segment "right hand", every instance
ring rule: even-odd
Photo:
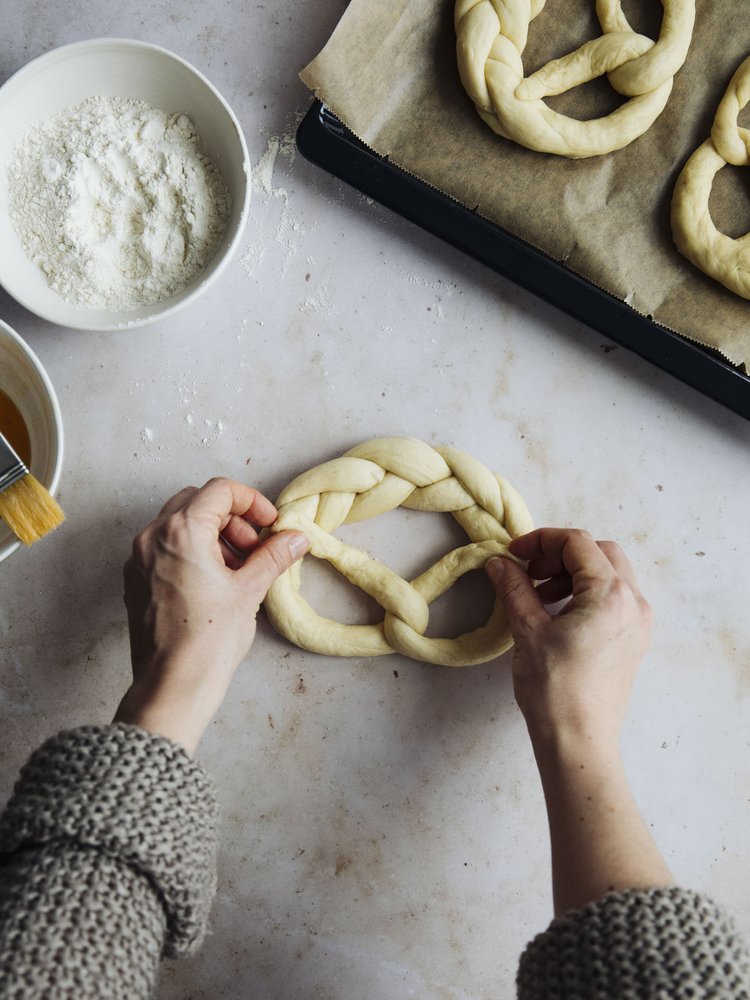
[[[632,566],[616,542],[596,542],[588,532],[574,529],[542,528],[513,540],[509,548],[513,555],[528,562],[528,572],[509,559],[493,558],[486,568],[504,606],[515,642],[513,673],[515,695],[533,739],[559,738],[564,735],[616,742],[627,710],[632,682],[648,645],[652,613],[639,589]],[[558,614],[552,614],[544,607],[571,597]],[[531,581],[543,581],[536,588]]]

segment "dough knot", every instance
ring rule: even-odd
[[[275,502],[280,515],[271,530],[275,532],[291,528],[305,531],[310,541],[309,555],[327,560],[347,579],[377,601],[385,610],[382,622],[371,625],[346,625],[318,615],[300,594],[302,560],[294,564],[271,586],[264,605],[274,628],[301,647],[330,655],[365,656],[398,652],[415,659],[449,666],[462,666],[488,661],[508,649],[512,642],[504,611],[498,599],[485,625],[454,638],[426,637],[430,603],[447,591],[462,574],[482,568],[493,555],[507,555],[509,541],[533,528],[526,504],[508,482],[471,456],[449,447],[433,448],[412,438],[378,438],[359,445],[340,457],[312,468],[287,485]],[[448,553],[410,583],[361,550],[346,544],[331,534],[341,525],[376,516],[401,506],[420,511],[450,512],[470,539],[470,543]]]
[[[622,10],[621,0],[596,0],[596,12],[603,34],[564,56],[551,61],[529,77],[525,77],[522,59],[530,23],[544,8],[546,0],[457,0],[454,17],[457,40],[457,60],[460,77],[481,118],[498,134],[533,150],[575,158],[602,155],[623,147],[648,130],[665,106],[672,88],[674,76],[686,59],[695,17],[695,0],[662,0],[664,11],[660,34],[657,42],[634,31]],[[543,98],[558,95],[606,74],[612,87],[629,100],[607,116],[581,122],[556,112],[546,105]]]
[[[750,300],[750,233],[735,239],[720,232],[714,224],[709,211],[709,201],[715,176],[725,165],[750,166],[750,130],[738,125],[738,115],[750,101],[750,57],[747,57],[735,72],[717,109],[710,136],[690,157],[679,176],[674,189],[671,208],[671,224],[674,241],[680,253],[700,269],[738,295]]]

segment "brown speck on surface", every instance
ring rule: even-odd
[[[398,679],[399,675],[398,671],[394,669],[393,672],[393,676]]]
[[[246,466],[250,464],[251,460],[252,460],[251,457],[249,457],[245,460],[245,464]]]
[[[270,728],[275,731],[275,724],[272,715],[269,713],[267,716],[268,723]]]
[[[600,346],[604,353],[609,353],[618,350],[618,346],[611,344],[601,344]]]
[[[655,488],[656,488],[657,492],[663,492],[664,488],[662,484],[657,484]]]
[[[310,272],[307,272],[305,275],[305,281],[308,282],[310,281],[311,276]]]
[[[698,557],[703,557],[707,554],[704,551],[700,550],[698,551],[696,551],[695,554]]]
[[[352,858],[343,854],[339,854],[336,859],[335,866],[335,876],[338,877],[352,866],[353,862]]]
[[[211,624],[213,623],[213,620],[212,619],[208,619],[208,623]]]
[[[304,681],[303,675],[298,675],[298,681],[295,689],[295,693],[300,694],[304,693],[306,691],[306,687]]]

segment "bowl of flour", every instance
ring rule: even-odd
[[[157,46],[135,40],[99,39],[59,47],[30,62],[0,87],[0,285],[27,309],[56,324],[80,329],[113,330],[144,325],[167,317],[188,304],[212,284],[227,265],[240,240],[247,217],[250,189],[248,153],[241,128],[229,106],[209,81],[183,59]]]

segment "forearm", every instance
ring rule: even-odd
[[[672,884],[673,879],[633,798],[616,741],[581,735],[548,735],[532,740],[545,796],[551,839],[553,890],[555,914],[559,915],[602,897],[607,891],[664,887]]]
[[[183,748],[189,756],[194,756],[204,732],[215,712],[225,686],[212,683],[213,678],[205,674],[197,682],[177,681],[176,676],[168,676],[163,679],[133,684],[124,695],[113,718],[113,722],[136,726],[150,733],[167,739]]]

